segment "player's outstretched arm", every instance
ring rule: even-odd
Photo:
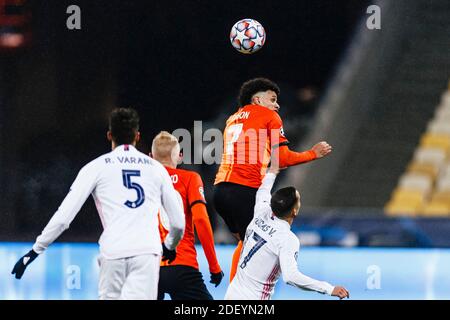
[[[18,280],[21,278],[29,264],[35,260],[37,256],[45,251],[51,243],[52,243],[60,236],[63,231],[67,229],[94,188],[97,178],[95,165],[91,161],[91,163],[82,168],[76,178],[71,187],[69,192],[63,201],[60,206],[42,232],[37,238],[35,243],[30,251],[20,259],[15,265],[12,272]]]
[[[256,198],[254,211],[254,215],[261,214],[267,209],[270,210],[271,190],[276,179],[277,174],[269,170],[262,180],[262,183],[258,190],[256,194]]]
[[[313,146],[311,149],[303,152],[298,152],[292,151],[285,145],[279,146],[275,151],[279,158],[280,167],[284,168],[312,161],[317,159],[322,158],[328,155],[332,152],[332,148],[327,142],[323,141]]]
[[[303,163],[309,162],[319,158],[321,158],[329,154],[332,150],[331,146],[327,142],[323,141],[316,144],[309,150],[302,152],[296,152],[289,149],[288,146],[289,142],[284,134],[283,125],[282,121],[278,113],[272,113],[272,119],[268,124],[268,128],[270,131],[270,142],[272,150],[272,157],[277,157],[279,160],[279,164],[280,168],[285,168]]]
[[[280,264],[283,280],[288,284],[304,290],[315,291],[324,294],[332,295],[341,298],[348,297],[348,292],[343,287],[333,286],[327,282],[316,280],[303,274],[298,270],[297,259],[299,244],[299,240],[293,235],[281,244],[280,253]]]
[[[193,219],[194,225],[199,239],[205,253],[208,263],[211,276],[210,284],[211,282],[217,287],[221,282],[224,275],[218,262],[214,245],[214,240],[213,233],[206,207],[204,203],[197,203],[191,208]]]
[[[194,226],[208,262],[211,279],[209,283],[213,283],[217,287],[222,281],[224,274],[222,271],[218,261],[215,249],[213,232],[208,214],[203,190],[204,190],[203,182],[200,176],[196,173],[191,176],[188,184],[187,197],[191,210]]]
[[[262,183],[258,190],[256,194],[255,207],[254,213],[256,214],[264,211],[264,209],[270,209],[271,194],[271,190],[278,174],[280,170],[279,158],[272,154],[270,167],[267,172],[262,181]]]

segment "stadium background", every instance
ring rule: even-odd
[[[146,1],[2,1],[0,5],[0,192],[1,196],[0,241],[0,299],[25,298],[95,298],[95,245],[74,243],[95,243],[101,232],[101,225],[92,200],[88,200],[71,226],[58,241],[69,245],[52,247],[20,284],[9,275],[13,262],[20,256],[43,228],[60,203],[79,169],[109,148],[105,136],[108,112],[116,106],[133,106],[140,112],[143,139],[138,148],[147,153],[153,136],[161,130],[191,129],[195,120],[202,120],[204,128],[223,128],[225,117],[235,110],[237,91],[243,81],[256,76],[266,76],[278,82],[282,91],[280,102],[287,135],[294,149],[306,148],[323,138],[335,146],[332,156],[319,162],[293,168],[281,175],[278,185],[295,185],[300,189],[303,199],[302,215],[293,228],[301,240],[300,266],[305,273],[348,286],[359,299],[415,299],[450,298],[443,288],[450,284],[450,277],[443,272],[450,245],[450,196],[446,188],[450,145],[449,88],[450,61],[448,35],[450,28],[450,5],[447,0],[385,1],[346,0],[332,1],[248,1],[239,3],[199,1],[150,2]],[[249,56],[237,53],[229,44],[228,33],[235,21],[249,16],[262,23],[267,33],[267,43],[260,52]],[[230,235],[209,204],[221,265],[228,271]],[[80,265],[84,291],[66,291],[66,265]],[[82,30],[66,29],[67,7],[72,3],[81,7]],[[368,7],[372,3],[381,7],[381,30],[369,30],[366,25]],[[276,299],[325,298],[299,291],[281,284]],[[206,197],[210,198],[215,166],[184,166],[198,171],[204,178]],[[370,289],[371,265],[380,267],[381,287]],[[30,289],[33,278],[43,282],[39,289]],[[227,286],[223,282],[214,295],[219,298]]]

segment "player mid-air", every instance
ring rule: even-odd
[[[202,179],[196,172],[176,168],[181,159],[179,142],[176,137],[166,131],[162,131],[153,139],[151,156],[165,167],[172,179],[175,189],[179,192],[184,208],[186,223],[185,233],[177,248],[177,254],[173,262],[161,261],[158,299],[163,300],[165,292],[169,294],[172,300],[212,300],[213,298],[206,287],[199,269],[195,244],[194,226],[204,251],[209,265],[210,281],[217,287],[220,283],[224,275],[217,260],[214,244],[213,234],[205,202]],[[167,236],[168,222],[164,209],[160,211],[160,230],[162,239]]]
[[[163,260],[175,258],[175,247],[183,236],[185,221],[183,210],[167,170],[157,161],[138,151],[135,147],[140,138],[138,114],[133,108],[118,108],[111,112],[107,137],[112,145],[112,152],[105,154],[90,162],[81,169],[64,200],[36,241],[31,250],[16,263],[12,272],[17,279],[21,278],[27,266],[67,229],[90,194],[92,194],[104,229],[99,241],[100,249],[99,261],[100,269],[98,290],[100,299],[156,299],[161,255]],[[170,221],[170,228],[163,244],[161,243],[158,225],[158,210],[163,207]]]
[[[270,161],[271,156],[277,155],[280,167],[284,168],[311,161],[328,155],[333,150],[327,142],[320,142],[312,147],[312,149],[302,152],[291,151],[288,147],[289,142],[284,134],[282,121],[278,113],[280,107],[277,101],[280,90],[278,86],[269,79],[261,78],[255,78],[244,83],[240,90],[239,101],[240,107],[237,112],[228,118],[223,136],[223,142],[224,146],[222,160],[215,179],[214,204],[217,212],[224,220],[230,230],[236,238],[240,240],[234,254],[230,274],[230,282],[235,273],[246,229],[252,219],[256,193],[260,185]]]
[[[273,296],[275,286],[281,274],[287,284],[303,289],[339,297],[341,299],[349,297],[349,292],[343,287],[330,285],[329,283],[315,280],[301,273],[298,269],[297,261],[299,249],[299,241],[297,237],[291,230],[292,222],[298,215],[301,204],[299,192],[293,187],[289,187],[278,190],[271,196],[271,192],[278,170],[277,164],[271,166],[256,194],[256,202],[253,219],[247,228],[242,252],[239,262],[237,273],[231,282],[225,295],[225,299],[240,300],[268,300]]]

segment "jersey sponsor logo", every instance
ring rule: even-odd
[[[277,230],[275,229],[271,226],[266,223],[263,219],[257,218],[254,223],[258,227],[263,231],[267,233],[271,238],[273,235]]]

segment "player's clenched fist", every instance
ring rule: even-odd
[[[163,252],[161,261],[165,261],[167,260],[169,264],[173,262],[175,260],[176,256],[176,251],[175,249],[173,250],[168,249],[164,243],[162,243]]]
[[[340,286],[336,286],[333,291],[331,295],[334,296],[341,298],[339,299],[349,298],[349,293],[344,287]]]
[[[317,158],[321,158],[331,153],[332,149],[332,148],[327,142],[323,141],[322,141],[313,146],[312,149],[315,153]]]
[[[38,255],[34,250],[30,250],[28,253],[18,260],[13,269],[11,273],[14,275],[16,279],[21,279],[28,265],[35,260]]]
[[[211,278],[210,283],[214,284],[216,288],[219,284],[220,284],[224,276],[224,275],[223,271],[221,271],[217,273],[211,273]]]

